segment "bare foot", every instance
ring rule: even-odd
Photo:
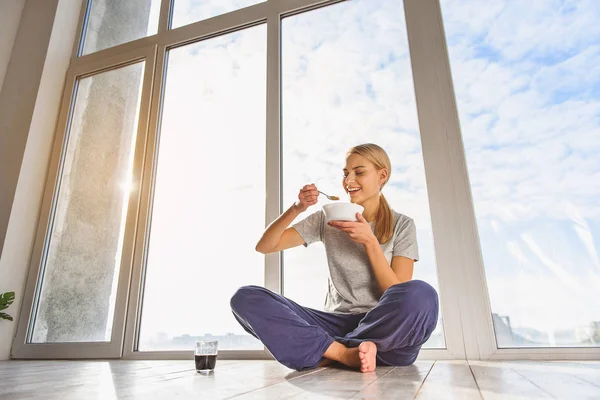
[[[359,357],[361,364],[361,372],[371,372],[375,371],[376,365],[376,360],[377,348],[374,342],[365,341],[360,344],[358,348],[359,352]]]
[[[360,344],[359,347],[349,348],[338,342],[333,342],[323,355],[327,359],[337,361],[347,366],[354,368],[359,368],[363,372],[373,372],[376,367],[376,360],[377,348],[374,342],[366,341]],[[318,365],[323,367],[327,360],[325,360]]]

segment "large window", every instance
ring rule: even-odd
[[[263,256],[255,251],[254,247],[264,228],[265,158],[265,55],[266,28],[262,25],[169,51],[153,207],[141,325],[139,350],[188,350],[193,348],[194,340],[219,338],[221,349],[262,349],[262,344],[245,332],[234,318],[229,308],[229,300],[239,286],[251,284],[262,285],[264,281]]]
[[[342,182],[346,151],[354,145],[370,142],[377,143],[387,151],[392,163],[391,177],[383,192],[393,210],[415,219],[421,260],[415,264],[414,278],[424,280],[438,287],[427,192],[403,9],[400,2],[359,0],[339,4],[284,19],[282,25],[283,181],[284,207],[289,207],[297,198],[299,189],[305,184],[314,183],[324,192],[345,197]],[[301,247],[284,252],[284,293],[301,304],[318,309],[323,309],[329,273],[324,248],[319,242],[307,248]],[[425,347],[445,347],[442,320]],[[320,202],[296,219],[302,219],[331,201],[320,195]]]
[[[494,2],[442,0],[444,20],[455,87],[491,303],[498,347],[583,347],[600,345],[600,238],[600,63],[600,3],[587,1],[557,2],[532,2],[526,1]]]
[[[79,79],[73,94],[75,100],[70,115],[70,127],[64,149],[57,196],[53,209],[52,220],[40,283],[39,301],[34,320],[31,342],[36,343],[79,342],[108,342],[111,338],[114,311],[130,185],[144,67],[144,62],[139,63]]]

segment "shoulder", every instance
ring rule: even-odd
[[[392,209],[392,214],[394,230],[394,236],[397,237],[408,234],[408,232],[416,230],[416,227],[413,219],[405,214],[399,213],[393,210]]]
[[[303,218],[292,224],[292,226],[297,230],[310,229],[314,230],[317,229],[322,228],[325,220],[322,210],[319,210]]]
[[[399,213],[392,209],[391,212],[392,212],[393,224],[395,228],[399,228],[410,225],[414,225],[414,220],[410,217],[401,213]]]

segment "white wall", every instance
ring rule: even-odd
[[[12,50],[20,20],[22,11],[26,0],[4,0],[0,2],[0,91],[1,91]]]
[[[0,90],[0,104],[13,109],[9,100],[18,97],[24,106],[13,110],[8,114],[6,109],[0,109],[0,117],[4,116],[11,120],[8,124],[23,132],[11,135],[0,130],[0,146],[9,147],[3,151],[22,151],[22,140],[26,140],[20,168],[9,165],[0,157],[0,174],[19,175],[15,192],[3,247],[0,256],[0,292],[16,291],[16,301],[6,311],[14,318],[14,322],[0,321],[0,360],[9,359],[13,339],[16,331],[38,220],[49,161],[66,73],[68,68],[83,0],[18,0],[19,3],[26,3],[22,10],[22,26],[15,27],[14,42],[18,45],[12,53],[12,64],[18,59],[18,65],[6,68],[11,83]],[[4,34],[4,10],[6,3],[17,2],[16,0],[2,0],[0,11],[0,35]],[[45,54],[42,66],[33,69],[30,64],[36,64],[36,52]],[[27,91],[19,89],[32,82],[38,82]],[[29,102],[34,103],[33,111],[24,105]],[[9,60],[0,59],[0,66],[7,64]],[[26,63],[29,68],[18,68]],[[4,122],[0,120],[0,128],[4,127]],[[42,39],[45,34],[46,42],[37,39]],[[0,208],[0,213],[8,211]],[[39,22],[51,22],[44,25]],[[0,183],[8,180],[0,179]]]

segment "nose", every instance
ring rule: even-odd
[[[349,183],[354,182],[354,178],[352,174],[353,173],[350,173],[345,177],[344,182],[346,185],[349,185]]]

